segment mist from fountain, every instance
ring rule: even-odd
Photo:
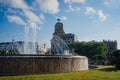
[[[51,48],[53,52],[54,53],[60,55],[58,54],[63,55],[70,55],[69,51],[70,52],[69,46],[68,48],[67,44],[64,42],[65,41],[58,36],[54,35],[53,34],[53,39],[51,41],[51,46],[52,44]]]

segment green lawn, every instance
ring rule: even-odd
[[[0,76],[0,80],[120,80],[120,70],[118,70],[111,66],[101,66],[103,67],[99,67],[101,68],[97,70],[91,70],[76,72],[63,73],[57,74],[45,74],[33,75],[29,75],[15,76]]]

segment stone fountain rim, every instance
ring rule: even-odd
[[[86,58],[84,59],[88,58],[85,56],[71,55],[47,55],[33,54],[13,54],[15,55],[11,54],[9,55],[0,55],[0,58]]]

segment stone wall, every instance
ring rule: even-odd
[[[0,56],[0,75],[13,75],[28,74],[37,74],[52,73],[59,73],[68,72],[75,71],[86,70],[88,66],[87,67],[86,61],[87,63],[87,58],[82,56],[59,56],[61,55],[54,56],[56,55],[52,56],[40,55],[36,56],[32,55],[26,55],[22,56],[18,55],[19,56]]]

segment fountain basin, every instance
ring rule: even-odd
[[[0,75],[15,75],[32,74],[38,74],[55,73],[59,73],[70,72],[74,71],[87,70],[88,68],[88,61],[86,57],[82,56],[65,55],[37,55],[33,54],[35,55],[25,54],[20,54],[18,55],[14,55],[0,56]]]

